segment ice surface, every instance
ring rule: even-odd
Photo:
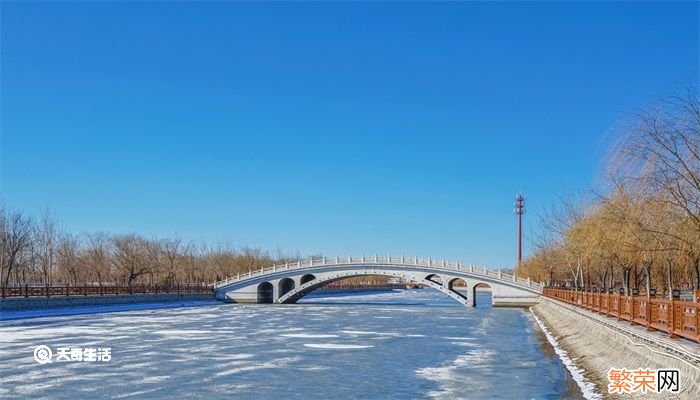
[[[38,316],[0,321],[0,398],[65,399],[85,398],[206,399],[229,397],[239,399],[277,398],[282,393],[292,393],[302,399],[395,399],[439,397],[447,399],[480,398],[575,398],[567,383],[570,379],[563,364],[541,348],[546,344],[537,335],[526,313],[519,309],[466,308],[436,291],[425,289],[342,296],[304,298],[299,304],[290,306],[217,304],[204,306],[154,309],[145,308],[90,314]],[[108,362],[57,362],[41,365],[34,361],[33,348],[42,343],[55,351],[57,347],[110,347],[113,359]],[[386,382],[400,382],[388,391]]]

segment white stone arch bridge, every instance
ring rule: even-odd
[[[475,306],[476,286],[481,283],[488,285],[492,291],[492,302],[494,306],[527,306],[538,302],[543,285],[508,274],[458,262],[410,257],[372,256],[371,257],[324,257],[271,266],[225,279],[214,284],[216,298],[223,301],[239,303],[264,303],[287,304],[294,303],[309,293],[331,282],[358,276],[381,275],[399,278],[436,289],[466,306]],[[466,285],[466,293],[455,289],[454,284],[457,280],[462,280]]]

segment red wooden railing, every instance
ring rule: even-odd
[[[688,301],[662,299],[651,296],[642,295],[626,296],[619,293],[603,293],[563,289],[545,288],[543,292],[544,296],[559,300],[569,304],[575,305],[610,317],[614,317],[621,321],[628,321],[633,325],[639,325],[644,326],[650,331],[656,330],[666,333],[671,337],[682,337],[700,343],[700,303]]]
[[[125,286],[112,285],[98,286],[33,286],[1,287],[0,294],[1,298],[12,297],[40,297],[63,296],[73,296],[135,294],[179,293],[212,293],[213,289],[209,286],[198,284],[185,284],[181,285],[139,285]]]

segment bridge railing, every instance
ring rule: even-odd
[[[543,287],[540,283],[533,282],[529,279],[525,279],[497,270],[492,270],[485,267],[480,267],[455,261],[448,261],[441,259],[395,256],[367,256],[328,257],[312,258],[279,264],[257,270],[250,270],[246,273],[235,275],[214,283],[215,288],[248,279],[280,271],[311,268],[316,267],[324,267],[336,265],[361,264],[396,265],[411,265],[471,273],[501,280],[506,280],[514,283],[541,291]]]
[[[700,303],[673,299],[664,299],[653,296],[639,295],[626,296],[620,293],[602,293],[582,290],[545,288],[542,295],[608,316],[616,318],[620,321],[629,321],[631,325],[639,325],[644,326],[649,330],[655,330],[663,332],[672,337],[683,337],[700,343]]]

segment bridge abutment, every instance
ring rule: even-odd
[[[528,307],[539,303],[539,295],[537,295],[525,292],[505,286],[496,286],[491,288],[492,292],[492,305],[495,307]]]

